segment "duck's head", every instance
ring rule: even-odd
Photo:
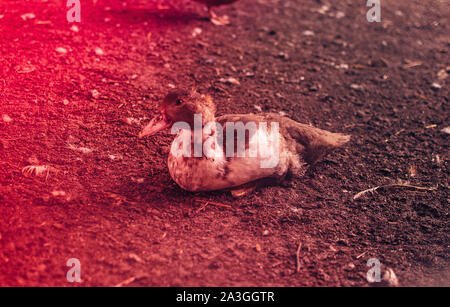
[[[194,126],[194,114],[201,114],[203,125],[209,122],[214,121],[216,108],[210,96],[197,93],[196,91],[192,91],[176,90],[177,91],[170,92],[159,105],[160,111],[140,133],[139,138],[155,134],[160,131],[170,127],[177,122],[185,122],[189,124],[192,130]]]

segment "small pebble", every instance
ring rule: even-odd
[[[135,180],[133,180],[137,183],[144,183],[145,179],[143,178],[135,178]]]
[[[340,64],[335,66],[337,67],[335,68],[340,69],[349,69],[349,65],[347,64]]]
[[[240,82],[236,79],[232,77],[228,77],[230,78],[222,78],[218,80],[223,83],[227,83],[236,85],[240,85]]]
[[[8,123],[12,122],[12,118],[5,114],[4,114],[2,118],[4,119],[2,120],[6,123]]]
[[[344,16],[345,18],[345,13],[344,13],[340,11],[339,10],[336,14],[336,18],[339,19],[343,18]]]
[[[129,117],[125,119],[125,122],[129,125],[139,124],[139,120],[135,118]]]
[[[58,47],[54,50],[56,50],[56,52],[63,54],[67,54],[67,52],[68,52],[66,48],[62,47]]]
[[[355,267],[355,264],[351,263],[349,263],[345,269],[350,271],[355,269],[356,265]]]
[[[202,33],[202,29],[197,27],[195,28],[194,29],[192,33],[192,36],[195,37],[201,34]]]
[[[362,86],[357,84],[351,84],[350,87],[355,90],[362,90]]]
[[[100,56],[104,55],[104,51],[100,48],[98,47],[96,47],[94,51],[95,51],[96,55]]]
[[[54,197],[61,196],[65,196],[66,194],[66,192],[61,190],[54,190],[56,191],[52,191],[51,193]]]
[[[287,53],[281,52],[277,54],[277,57],[282,59],[287,60],[289,59],[289,55]]]
[[[94,99],[98,99],[100,97],[100,93],[95,89],[91,91],[91,94]]]
[[[328,10],[329,12],[330,7],[327,5],[322,5],[322,7],[318,9],[318,13],[323,14],[325,14]]]
[[[431,87],[432,87],[433,90],[439,90],[443,87],[439,84],[437,83],[432,83]]]
[[[438,79],[443,80],[447,78],[448,76],[448,74],[446,70],[445,69],[441,69],[438,73],[437,75]]]
[[[34,19],[36,17],[34,13],[28,13],[21,15],[21,18],[25,21],[29,19]]]
[[[128,259],[134,260],[135,261],[139,263],[142,263],[143,261],[139,256],[133,253],[131,253],[128,255]]]

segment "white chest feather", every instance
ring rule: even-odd
[[[269,134],[265,131],[258,129],[250,138],[249,144],[239,153],[239,147],[231,156],[224,149],[223,143],[227,141],[225,136],[222,142],[216,135],[205,136],[200,142],[195,142],[190,130],[181,130],[172,144],[168,160],[168,166],[171,177],[181,188],[191,191],[205,191],[216,190],[234,187],[263,178],[283,176],[288,171],[290,158],[284,138],[279,132]]]

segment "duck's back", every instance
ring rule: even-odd
[[[236,122],[241,121],[245,123],[250,122],[255,122],[278,123],[280,133],[290,147],[294,146],[297,152],[307,163],[312,164],[318,161],[331,151],[345,144],[350,140],[350,136],[339,133],[335,133],[297,122],[287,117],[274,113],[262,113],[258,114],[235,114],[225,115],[217,118],[217,121],[222,122]]]

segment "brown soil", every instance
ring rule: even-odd
[[[395,271],[401,286],[450,285],[448,209],[449,195],[448,135],[441,130],[449,125],[448,83],[449,64],[449,7],[446,1],[417,1],[403,0],[382,2],[382,23],[367,23],[365,1],[340,1],[323,8],[327,1],[243,0],[215,11],[230,16],[231,25],[220,27],[209,22],[200,4],[182,0],[167,10],[163,1],[99,1],[96,6],[82,1],[82,20],[77,33],[66,20],[65,1],[32,1],[4,0],[0,8],[0,285],[68,286],[66,261],[71,257],[81,259],[82,286],[118,285],[147,286],[366,286],[367,259],[374,257]],[[165,133],[139,141],[136,134],[154,113],[156,103],[173,86],[194,87],[215,97],[219,114],[262,111],[285,112],[290,118],[328,130],[352,134],[352,141],[309,170],[304,178],[290,180],[280,186],[266,186],[240,199],[234,199],[228,192],[192,193],[181,190],[171,179],[165,163],[173,135]],[[429,191],[403,187],[388,187],[353,200],[354,195],[367,188],[398,182],[435,189]],[[52,167],[39,176],[22,171],[27,165],[47,165]],[[201,210],[197,198],[231,205],[233,209],[210,205]],[[33,12],[36,18],[23,20],[20,15]],[[221,81],[230,77],[239,80],[240,85]],[[103,49],[104,55],[96,54],[96,47]],[[296,256],[299,244],[299,271]],[[440,83],[440,90],[431,84]]]

